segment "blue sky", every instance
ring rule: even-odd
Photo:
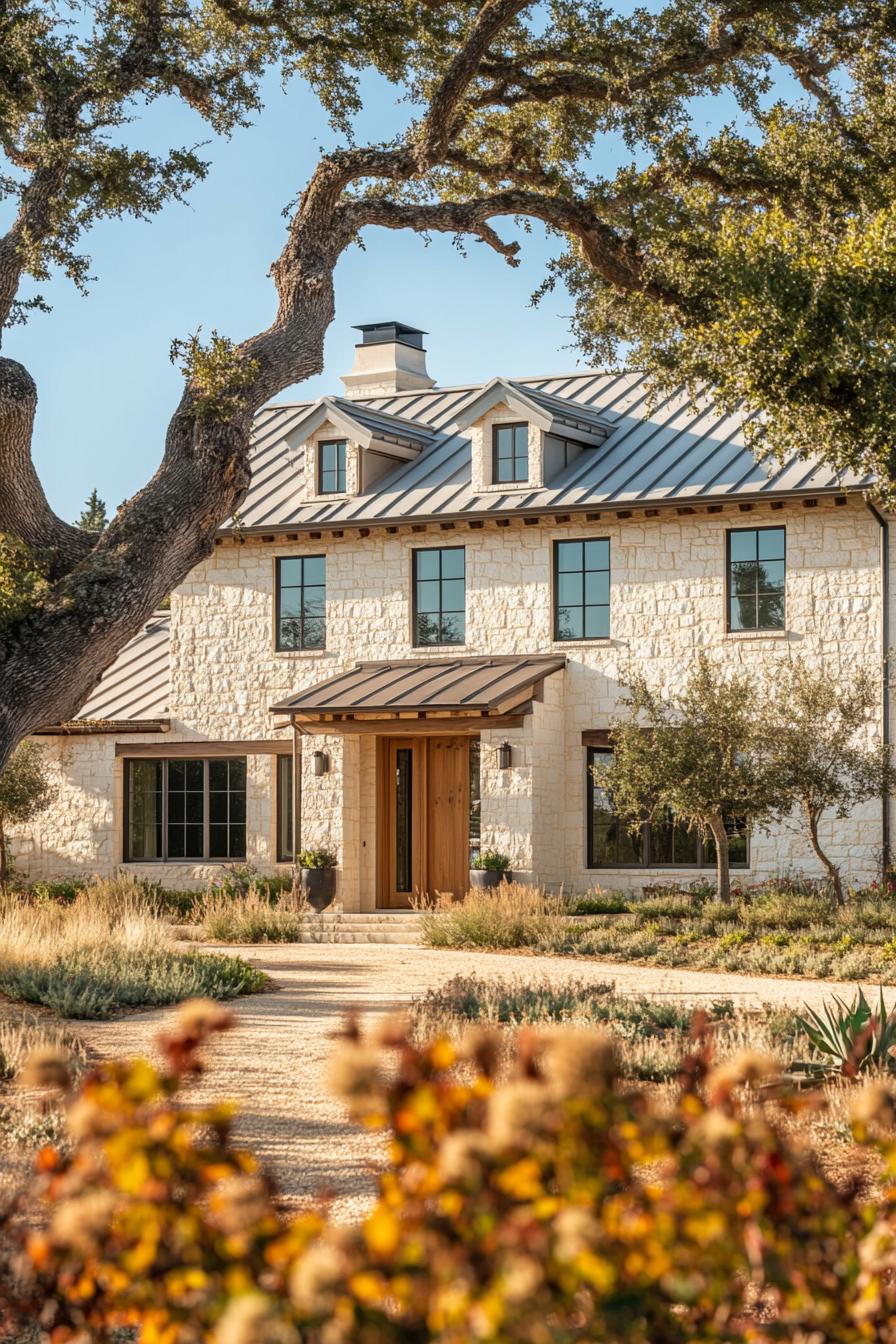
[[[25,363],[37,381],[39,398],[33,455],[52,505],[63,516],[74,520],[94,485],[112,511],[147,480],[160,460],[166,424],[179,396],[180,376],[167,357],[171,339],[214,328],[238,341],[268,324],[275,299],[266,272],[284,240],[283,207],[295,196],[334,137],[312,94],[295,80],[284,93],[274,78],[269,81],[266,109],[254,125],[203,151],[213,164],[209,177],[192,191],[186,204],[172,204],[150,221],[110,220],[95,227],[83,242],[96,278],[85,299],[61,276],[41,288],[54,310],[5,335],[4,353]],[[342,390],[338,378],[352,365],[353,323],[395,319],[426,329],[430,373],[443,385],[504,375],[534,375],[581,366],[569,330],[570,299],[559,290],[532,308],[529,297],[544,276],[544,263],[556,245],[537,229],[524,238],[523,264],[514,270],[486,246],[471,241],[464,258],[449,238],[437,236],[428,244],[412,233],[367,230],[365,251],[353,247],[341,260],[336,277],[337,316],[327,338],[324,374],[282,395],[287,401]],[[206,139],[209,132],[186,108],[167,100],[128,129],[137,142],[154,148]],[[408,109],[397,106],[397,90],[374,78],[364,80],[364,107],[358,138],[383,139],[403,124]],[[719,109],[705,108],[700,121],[719,120]]]

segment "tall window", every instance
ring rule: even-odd
[[[346,454],[347,444],[345,440],[325,441],[318,444],[318,490],[320,494],[337,493],[344,493],[346,488]]]
[[[126,814],[125,861],[188,861],[245,859],[246,853],[246,758],[175,758],[125,761],[127,810]]]
[[[277,862],[293,862],[295,851],[293,833],[294,810],[293,805],[293,758],[291,753],[276,756],[277,768],[276,807],[277,817]]]
[[[277,639],[276,644],[278,651],[288,651],[324,648],[326,635],[325,608],[325,558],[321,556],[278,558],[276,564]]]
[[[785,627],[785,527],[768,527],[730,530],[728,535],[728,629],[732,631],[747,630],[777,630]]]
[[[715,843],[710,839],[704,842],[671,814],[643,825],[638,833],[634,835],[614,811],[611,796],[595,781],[593,768],[611,763],[612,751],[602,748],[588,748],[586,784],[587,808],[587,867],[592,868],[646,867],[681,867],[704,868],[716,866]],[[737,818],[726,823],[729,839],[729,862],[732,867],[747,867],[749,860],[747,829],[743,819]]]
[[[465,640],[465,552],[463,547],[414,550],[413,554],[414,586],[414,643],[418,646],[456,644],[463,644]]]
[[[610,633],[610,544],[608,539],[579,541],[559,541],[555,543],[555,640],[575,640],[608,638]]]
[[[524,423],[519,424],[499,425],[493,427],[493,483],[519,483],[526,482],[529,476],[528,463],[528,425]]]

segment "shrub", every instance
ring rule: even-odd
[[[510,870],[510,860],[508,856],[498,851],[489,849],[482,852],[471,862],[471,868],[475,870],[506,872]]]
[[[892,1205],[833,1185],[752,1088],[776,1073],[775,1063],[752,1052],[713,1070],[701,1025],[674,1103],[663,1105],[619,1082],[613,1048],[601,1032],[556,1028],[521,1038],[510,1080],[497,1083],[490,1037],[479,1032],[460,1053],[443,1039],[416,1048],[394,1023],[381,1032],[394,1064],[349,1024],[332,1064],[332,1080],[355,1118],[390,1130],[389,1158],[372,1211],[356,1226],[335,1225],[323,1210],[285,1218],[252,1155],[231,1142],[229,1107],[183,1107],[177,1089],[198,1067],[196,1050],[221,1016],[197,1005],[176,1035],[161,1043],[168,1063],[162,1073],[141,1062],[104,1064],[89,1078],[70,1111],[74,1153],[44,1152],[34,1191],[45,1199],[49,1219],[39,1233],[9,1225],[30,1267],[6,1313],[37,1320],[58,1339],[103,1337],[122,1324],[165,1344],[276,1341],[280,1344],[466,1344],[471,1339],[519,1344],[645,1344],[751,1340],[850,1344],[889,1339],[896,1299],[891,1253],[896,1226]],[[879,1086],[861,1094],[853,1122],[855,1138],[896,1162],[896,1143],[883,1135],[894,1118],[894,1094]]]
[[[234,943],[293,942],[298,940],[309,912],[307,905],[301,898],[283,898],[275,904],[270,896],[253,886],[244,898],[230,898],[219,892],[209,891],[197,907],[196,914],[207,937],[221,942]]]
[[[470,891],[462,902],[454,902],[449,898],[441,899],[433,905],[422,907],[420,924],[423,938],[430,946],[498,948],[537,947],[552,936],[552,930],[558,915],[565,914],[563,898],[549,896],[542,889],[518,883],[502,883],[499,887],[485,891]]]
[[[298,867],[306,869],[315,869],[334,868],[338,866],[338,858],[335,852],[324,848],[308,849],[301,852],[298,857]]]
[[[572,897],[568,899],[567,908],[567,914],[578,916],[628,913],[630,907],[628,898],[621,893],[612,893],[596,892],[580,897]]]
[[[103,1018],[120,1008],[167,1004],[200,994],[225,998],[262,989],[267,979],[239,958],[180,951],[172,943],[169,926],[140,886],[122,878],[96,883],[80,893],[70,905],[26,904],[11,898],[0,905],[0,991],[17,1000],[47,1006],[67,1017]]]

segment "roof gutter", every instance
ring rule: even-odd
[[[889,650],[890,646],[889,591],[889,522],[872,502],[866,498],[866,506],[879,525],[880,547],[879,555],[881,604],[880,629],[882,682],[881,695],[881,731],[884,748],[890,748]],[[890,865],[891,836],[889,791],[885,790],[882,796],[881,834],[882,838],[882,867],[885,874]]]

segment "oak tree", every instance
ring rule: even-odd
[[[0,894],[6,891],[12,866],[9,851],[10,829],[27,824],[50,804],[54,795],[54,787],[47,769],[44,750],[40,744],[30,741],[20,743],[0,773]]]
[[[833,461],[885,459],[881,428],[891,411],[888,281],[893,15],[885,0],[669,0],[655,12],[566,0],[543,6],[503,0],[76,0],[9,0],[0,15],[0,185],[12,210],[0,242],[0,327],[14,352],[16,324],[49,306],[28,287],[61,269],[78,287],[89,284],[83,237],[97,220],[124,215],[150,216],[184,196],[211,168],[195,147],[148,154],[130,128],[148,102],[178,98],[223,136],[259,113],[263,75],[272,68],[311,84],[344,138],[304,184],[283,182],[293,200],[281,252],[270,268],[276,299],[269,325],[259,332],[181,336],[172,346],[185,378],[156,473],[99,534],[64,522],[50,508],[30,456],[37,389],[28,371],[7,352],[0,363],[0,769],[17,741],[39,726],[74,715],[103,670],[159,603],[213,547],[216,530],[238,507],[249,484],[251,416],[280,391],[321,371],[324,337],[334,313],[333,273],[339,258],[370,226],[477,238],[513,265],[521,247],[495,229],[499,217],[542,221],[565,249],[557,268],[577,296],[581,332],[599,345],[630,338],[660,373],[718,376],[724,393],[762,409],[780,399],[782,422],[800,451],[817,442]],[[352,132],[364,70],[374,70],[403,89],[410,109],[405,131],[386,143],[358,144]],[[745,124],[709,138],[696,133],[691,100],[732,96]],[[806,310],[837,350],[829,366],[818,355],[813,332],[786,344],[812,278],[822,302]],[[880,321],[879,337],[858,368],[848,364],[869,313]],[[767,104],[781,70],[800,81],[800,99]],[[810,430],[800,430],[805,404],[819,408]],[[631,162],[605,171],[622,144]],[[744,341],[751,312],[765,328]],[[780,254],[782,294],[768,262]]]

